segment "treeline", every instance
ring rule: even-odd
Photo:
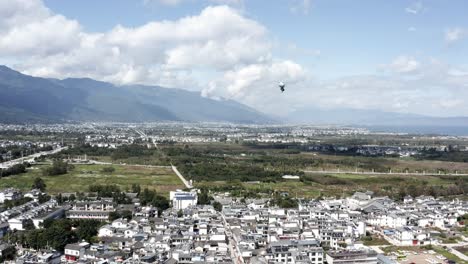
[[[403,186],[405,185],[400,186],[399,191],[393,197],[401,200],[407,195],[411,195],[412,197],[416,197],[422,195],[429,195],[434,197],[438,197],[460,195],[468,195],[468,185],[467,181],[462,179],[455,184],[445,185],[411,185]]]
[[[85,155],[85,154],[89,156],[110,156],[113,151],[113,149],[107,148],[103,148],[95,146],[91,146],[90,144],[82,144],[78,145],[73,147],[74,148],[69,148],[65,150],[61,151],[61,153],[56,155],[60,155],[58,156],[63,157],[70,155],[71,156]]]
[[[298,155],[299,150],[293,148],[301,146],[298,144],[265,144],[249,143],[261,149],[268,149],[275,148],[274,152],[267,152],[262,150],[250,152],[243,149],[237,149],[231,153],[223,148],[207,148],[203,146],[173,146],[164,148],[164,152],[170,157],[172,162],[190,178],[197,180],[219,179],[219,175],[225,175],[224,179],[231,180],[254,181],[258,180],[265,181],[277,180],[280,174],[300,174],[298,171],[308,168],[341,167],[354,168],[358,163],[360,169],[379,172],[388,172],[395,165],[395,161],[389,160],[382,158],[367,158],[343,157],[339,159],[328,159],[303,155]],[[245,152],[248,155],[235,155]]]
[[[468,194],[468,178],[464,177],[450,176],[439,176],[441,180],[447,181],[447,184],[440,185],[432,184],[426,180],[402,177],[385,177],[387,178],[376,177],[349,179],[336,177],[331,175],[306,175],[301,177],[300,181],[306,184],[319,184],[325,186],[336,186],[342,188],[353,186],[363,190],[372,190],[379,196],[388,196],[394,199],[401,200],[407,195],[414,197],[422,195],[428,195],[436,197],[459,195],[464,195]]]
[[[8,168],[4,169],[0,169],[0,177],[6,177],[19,174],[25,173],[28,166],[30,166],[29,163],[25,163],[21,164],[16,164]]]
[[[158,208],[158,214],[160,214],[165,210],[169,208],[169,201],[164,195],[158,194],[155,190],[151,190],[147,188],[141,190],[141,186],[137,184],[133,184],[130,191],[137,194],[142,206],[150,205]],[[121,204],[131,204],[132,200],[121,190],[119,186],[115,185],[89,185],[89,191],[97,194],[98,198],[113,198],[114,202]]]
[[[415,156],[417,159],[422,160],[437,160],[441,161],[460,162],[468,162],[468,151],[461,151],[452,149],[450,146],[445,149],[445,151],[440,151],[434,148],[423,149],[419,154]]]
[[[301,143],[271,143],[251,142],[243,142],[242,145],[245,146],[252,148],[261,149],[292,149],[299,150],[303,149],[303,144]]]
[[[322,175],[316,174],[318,175],[310,175],[304,176],[300,178],[300,181],[304,183],[317,183],[323,185],[353,185],[355,184],[351,181],[346,179],[334,177],[329,175]]]
[[[126,159],[130,157],[136,157],[149,156],[153,155],[154,151],[153,149],[148,149],[146,145],[130,144],[132,145],[123,145],[119,147],[112,152],[111,157],[114,160],[122,159]]]
[[[187,164],[178,165],[183,174],[189,178],[198,181],[231,181],[235,180],[246,181],[254,181],[273,182],[282,180],[281,176],[288,174],[303,174],[303,171],[290,171],[268,170],[260,166],[247,166],[240,164],[216,164],[205,162],[207,163]]]
[[[22,197],[22,198],[14,200],[5,200],[2,206],[5,209],[10,209],[14,207],[19,206],[28,202],[32,201],[32,198],[28,197]]]
[[[146,188],[138,194],[138,198],[140,199],[140,203],[144,206],[148,205],[152,205],[158,209],[158,216],[160,216],[163,211],[169,208],[170,204],[169,205],[169,201],[166,197],[159,194],[156,191]]]
[[[62,175],[67,173],[74,168],[74,166],[69,164],[68,163],[61,160],[54,160],[52,164],[52,165],[42,169],[42,172],[43,176],[51,176]]]
[[[115,185],[90,185],[89,187],[89,191],[95,193],[97,193],[98,198],[113,198],[114,202],[118,203],[119,204],[129,204],[132,202],[130,198],[126,196],[125,192],[122,192],[119,186]]]
[[[52,248],[58,251],[63,252],[65,246],[70,243],[74,243],[83,240],[90,242],[96,242],[96,236],[99,228],[103,223],[96,220],[80,220],[61,219],[57,220],[47,220],[43,222],[43,229],[32,229],[32,227],[28,228],[29,230],[18,232],[11,232],[4,237],[4,241],[8,241],[11,243],[21,245],[26,248],[32,248],[37,250],[42,249],[47,249]]]
[[[277,205],[278,207],[283,208],[297,208],[298,206],[298,201],[288,196],[283,196],[279,194],[275,194],[275,195],[269,202],[271,206]]]
[[[142,145],[138,144],[122,145],[115,148],[107,148],[92,146],[89,144],[82,144],[63,151],[56,156],[63,158],[69,156],[87,155],[88,156],[110,156],[113,160],[126,159],[131,157],[135,157],[150,156],[154,154],[154,149],[148,149],[146,144]]]

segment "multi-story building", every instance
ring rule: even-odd
[[[74,219],[86,219],[107,220],[109,217],[109,213],[116,211],[114,204],[112,200],[101,200],[97,201],[79,201],[74,203],[71,208],[66,214],[67,218]]]
[[[197,199],[197,194],[195,191],[189,192],[185,192],[178,190],[174,192],[172,190],[170,193],[170,199],[172,202],[173,209],[180,210],[182,210],[188,208],[188,207],[196,205],[198,200]]]

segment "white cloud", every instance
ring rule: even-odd
[[[304,56],[319,57],[322,55],[322,51],[318,49],[311,49],[298,47],[295,43],[288,43],[285,50],[293,55],[300,56]]]
[[[242,0],[208,0],[214,3],[220,4],[235,5],[241,5],[245,2]]]
[[[185,0],[143,0],[143,3],[146,5],[154,3],[159,3],[165,5],[174,6],[179,4]]]
[[[309,14],[310,10],[312,6],[312,0],[292,0],[290,6],[290,12],[294,14],[301,13],[305,15]]]
[[[465,37],[467,33],[466,32],[463,28],[457,27],[453,28],[451,28],[446,30],[445,33],[445,41],[447,41],[449,43],[455,42]]]
[[[408,31],[413,32],[417,31],[416,30],[416,28],[414,27],[410,27],[409,26]]]
[[[20,27],[28,23],[33,20],[41,20],[46,18],[50,16],[50,11],[42,4],[41,0],[17,0],[13,1],[0,1],[0,33],[4,33],[6,29],[9,29],[13,27]]]
[[[176,6],[182,3],[188,2],[191,1],[196,1],[194,0],[143,0],[143,2],[146,6],[147,5],[154,3],[158,3],[163,5],[172,6]],[[204,0],[206,1],[217,4],[234,5],[241,5],[243,4],[243,0]]]
[[[412,3],[410,6],[409,6],[405,8],[405,11],[408,13],[417,15],[417,14],[421,13],[424,9],[424,7],[421,1],[420,1]]]
[[[119,25],[107,32],[97,33],[85,32],[77,21],[70,20],[60,14],[54,14],[38,1],[15,0],[13,5],[16,9],[8,5],[0,5],[0,22],[2,35],[0,35],[0,58],[15,58],[14,67],[26,73],[48,77],[84,76],[117,83],[137,83],[166,85],[173,87],[188,85],[192,86],[196,83],[195,72],[208,70],[222,72],[246,65],[271,62],[271,42],[268,37],[267,29],[256,21],[246,18],[238,11],[227,6],[206,7],[200,14],[171,21],[153,21],[138,27],[130,28]]]
[[[399,56],[393,60],[390,64],[386,65],[384,65],[384,68],[390,70],[391,72],[398,73],[413,73],[419,69],[421,64],[414,58],[410,56],[406,56],[402,55],[403,56]]]
[[[283,61],[281,62],[277,62],[261,64],[253,64],[226,72],[222,77],[217,80],[211,82],[208,88],[204,89],[203,94],[209,96],[214,93],[215,94],[238,99],[248,97],[260,92],[261,93],[274,89],[276,93],[278,81],[283,81],[288,85],[297,83],[306,78],[306,70],[300,65],[291,61]]]

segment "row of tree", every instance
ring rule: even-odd
[[[158,216],[160,216],[163,211],[169,208],[170,204],[168,199],[164,196],[159,194],[154,190],[150,190],[146,188],[138,194],[138,196],[141,204],[145,206],[146,205],[151,205],[157,208],[158,210]]]
[[[26,163],[22,164],[16,164],[8,168],[4,169],[0,169],[0,177],[6,177],[19,174],[25,173],[28,166],[30,166],[29,163]]]
[[[30,230],[22,231],[10,232],[5,239],[11,243],[15,244],[16,243],[28,248],[32,248],[37,250],[42,249],[54,249],[63,252],[65,245],[83,240],[91,242],[95,242],[99,227],[104,223],[96,220],[80,220],[61,219],[57,220],[47,220],[43,222],[43,229],[37,229],[27,228]]]

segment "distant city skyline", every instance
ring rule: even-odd
[[[91,1],[35,0],[12,0],[0,2],[0,63],[31,75],[56,78],[87,77],[119,84],[146,84],[200,91],[205,96],[213,98],[223,97],[236,100],[270,114],[285,113],[306,107],[373,109],[385,111],[441,116],[468,116],[468,48],[468,3],[464,1],[385,1],[285,0],[281,1],[215,0],[110,0]],[[277,86],[279,81],[286,82],[286,91],[282,95]]]

